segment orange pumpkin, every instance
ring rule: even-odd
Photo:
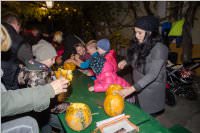
[[[124,108],[124,99],[118,94],[114,94],[112,95],[107,95],[104,101],[104,111],[105,111],[107,115],[111,116],[115,116],[121,114],[123,112]]]
[[[69,63],[64,63],[63,69],[64,68],[66,70],[70,70],[74,71],[76,69],[76,65],[74,63],[68,62]]]
[[[73,77],[72,70],[67,70],[60,68],[56,71],[55,70],[55,75],[57,79],[61,77],[61,76],[69,80],[70,81],[72,81]]]
[[[61,71],[59,70],[55,71],[54,71],[56,78],[59,79],[61,75]]]
[[[115,91],[122,90],[123,89],[121,85],[117,84],[111,84],[106,91],[106,96],[111,94],[115,94]]]
[[[67,108],[66,113],[66,114],[65,118],[66,122],[70,128],[76,131],[80,131],[85,129],[86,128],[90,125],[92,121],[92,117],[91,112],[89,106],[83,103],[73,103]]]

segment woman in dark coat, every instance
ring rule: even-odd
[[[129,57],[127,61],[123,60],[124,61],[119,62],[118,67],[122,69],[127,65],[131,65],[133,69],[133,77],[134,83],[131,87],[127,87],[118,93],[124,97],[125,97],[135,92],[137,96],[138,105],[146,112],[153,115],[163,110],[164,110],[165,100],[165,96],[166,74],[166,69],[165,67],[168,56],[168,48],[162,44],[158,34],[159,20],[152,16],[145,16],[136,20],[134,27],[135,34],[135,38],[131,49],[128,56]]]

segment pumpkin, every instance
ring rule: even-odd
[[[76,131],[80,131],[85,129],[86,128],[90,125],[92,121],[92,117],[91,112],[89,106],[83,103],[73,103],[67,108],[66,112],[65,119],[68,126],[72,129]]]
[[[61,71],[59,69],[58,71],[54,71],[56,77],[58,80],[61,76]]]
[[[123,112],[124,108],[124,99],[118,94],[114,94],[112,95],[107,95],[104,101],[104,111],[105,111],[107,115],[111,116],[115,116],[121,114]]]
[[[74,71],[76,69],[76,65],[74,63],[68,62],[66,64],[65,62],[63,68],[66,70],[70,70]]]
[[[57,79],[61,77],[59,76],[61,76],[69,80],[70,81],[72,81],[73,77],[72,70],[67,70],[60,68],[56,71],[55,70],[55,74]]]
[[[121,85],[117,84],[111,84],[106,91],[106,96],[111,94],[115,94],[115,91],[122,90],[123,89]]]

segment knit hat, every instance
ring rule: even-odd
[[[102,39],[97,42],[97,47],[98,47],[106,51],[106,52],[110,50],[110,41],[107,39]]]
[[[55,48],[48,42],[44,40],[41,40],[37,43],[39,44],[37,44],[32,47],[33,55],[34,55],[36,59],[34,60],[39,61],[43,61],[49,59],[50,59],[57,56],[57,54]]]
[[[135,25],[134,23],[134,27],[136,27],[140,28],[144,30],[153,32],[154,31],[158,31],[159,23],[159,19],[153,16],[144,16],[136,20]]]

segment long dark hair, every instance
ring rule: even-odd
[[[160,35],[159,36],[158,32],[150,32],[146,31],[144,39],[144,40],[140,45],[136,37],[135,36],[133,40],[132,41],[132,45],[128,52],[128,60],[130,61],[134,61],[134,62],[133,66],[137,68],[141,68],[140,67],[145,65],[146,58],[149,54],[151,50],[155,45],[157,42],[161,42],[162,41]]]

